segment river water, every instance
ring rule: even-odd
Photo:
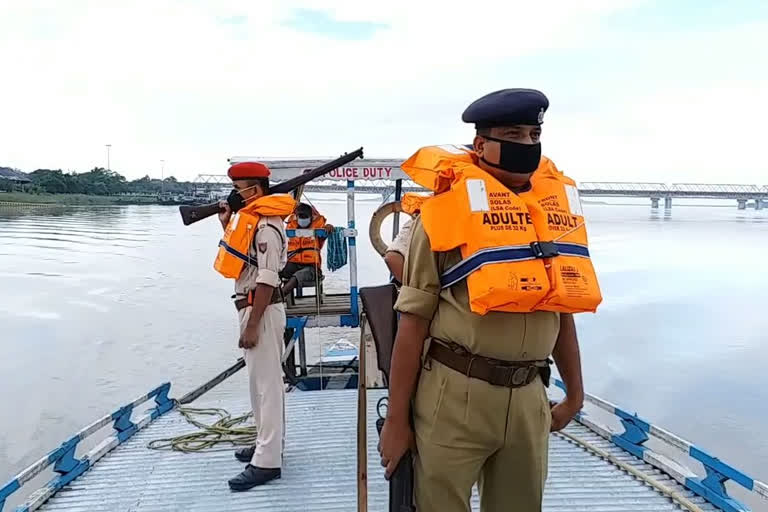
[[[53,448],[83,426],[164,381],[173,381],[172,396],[178,397],[231,364],[237,358],[235,313],[230,300],[232,284],[213,271],[212,263],[221,229],[214,219],[183,227],[175,206],[95,208],[0,209],[0,395],[3,399],[0,417],[0,483]],[[678,200],[671,211],[652,211],[647,200],[635,204],[585,205],[593,257],[605,299],[597,314],[577,315],[586,389],[696,443],[757,478],[768,480],[768,376],[768,211],[738,210],[733,203],[695,207]],[[384,283],[389,274],[369,243],[366,223],[381,200],[372,196],[357,200],[359,277],[361,286]],[[314,197],[316,206],[336,225],[346,225],[346,204],[343,195]],[[327,329],[307,334],[315,355],[320,344],[359,336],[349,329]],[[349,281],[348,266],[327,278],[326,291],[344,291]]]

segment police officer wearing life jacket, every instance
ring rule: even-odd
[[[583,390],[578,343],[572,313],[594,311],[602,300],[589,256],[584,221],[575,184],[540,153],[541,124],[549,103],[541,92],[528,89],[506,89],[489,94],[470,104],[461,119],[476,126],[473,150],[458,146],[423,147],[401,166],[414,181],[435,191],[435,196],[425,201],[413,226],[403,272],[403,282],[395,308],[401,315],[391,363],[388,413],[380,439],[381,462],[390,476],[407,449],[414,449],[415,506],[420,512],[467,512],[472,486],[477,483],[483,512],[540,512],[548,467],[548,433],[564,428],[583,405]],[[546,392],[548,382],[551,354],[567,389],[566,398],[551,408]]]
[[[280,277],[286,281],[283,287],[283,294],[288,295],[301,282],[313,283],[320,277],[321,269],[321,252],[326,239],[312,235],[311,237],[290,237],[288,244],[288,262],[280,273]],[[289,217],[287,223],[287,229],[291,230],[302,229],[321,229],[329,233],[335,228],[314,208],[307,203],[299,203],[294,214]]]
[[[269,195],[269,169],[259,162],[244,162],[231,165],[228,174],[235,188],[227,201],[222,201],[219,218],[225,231],[214,266],[223,276],[235,279],[235,304],[239,319],[239,347],[243,349],[248,378],[252,411],[258,434],[256,445],[235,451],[235,457],[247,465],[243,471],[228,482],[233,491],[243,491],[281,477],[284,437],[284,384],[281,371],[281,359],[283,352],[283,334],[286,324],[286,315],[280,291],[279,271],[286,264],[287,246],[283,220],[294,210],[295,202],[288,194]],[[234,214],[230,204],[236,205]]]

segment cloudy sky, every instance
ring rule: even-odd
[[[368,157],[406,157],[422,145],[471,142],[473,128],[460,121],[461,112],[474,98],[504,87],[534,87],[546,92],[552,104],[544,122],[543,151],[576,180],[748,183],[768,184],[768,127],[768,0],[548,0],[463,2],[332,0],[50,0],[0,0],[0,164],[28,171],[43,167],[82,171],[106,163],[106,144],[111,144],[111,168],[131,178],[159,174],[162,160],[167,174],[191,180],[199,173],[225,173],[229,155],[255,155],[269,157],[334,156],[362,145]]]

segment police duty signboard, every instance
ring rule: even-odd
[[[370,180],[385,180],[410,179],[400,167],[404,159],[359,159],[353,162],[357,165],[338,168],[317,179],[319,181],[326,180],[343,181]],[[326,160],[316,159],[263,159],[255,157],[233,157],[228,159],[230,165],[235,163],[247,161],[260,161],[269,167],[272,173],[271,180],[277,182],[283,181],[299,175],[309,169],[315,168],[333,159],[331,157]]]
[[[407,179],[407,177],[398,164],[397,166],[371,166],[349,167],[344,167],[336,169],[324,176],[325,179],[346,180],[384,180]]]

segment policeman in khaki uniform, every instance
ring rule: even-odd
[[[239,346],[243,351],[249,382],[249,389],[253,414],[258,433],[256,445],[236,451],[235,458],[247,464],[245,470],[228,482],[233,491],[243,491],[281,477],[282,454],[284,442],[284,387],[281,364],[286,315],[280,291],[279,271],[285,266],[287,258],[287,245],[283,219],[292,212],[295,202],[283,196],[269,196],[269,169],[259,162],[242,162],[230,167],[228,174],[233,181],[235,195],[240,196],[243,206],[238,212],[238,224],[244,224],[244,215],[249,212],[257,214],[257,228],[249,247],[235,252],[247,252],[248,260],[235,280],[235,306],[238,310],[239,326]],[[233,213],[226,200],[219,204],[225,210],[218,215],[225,230],[230,229],[230,220],[235,224]],[[220,249],[226,258],[232,255]]]
[[[567,180],[540,152],[541,122],[549,100],[537,90],[507,89],[479,98],[464,111],[463,120],[477,125],[473,151],[456,147],[460,159],[446,169],[438,168],[452,156],[444,151],[430,161],[423,149],[402,166],[419,183],[419,176],[409,171],[422,169],[465,172],[461,186],[427,201],[412,225],[400,292],[395,308],[401,315],[392,359],[388,414],[381,435],[379,449],[388,479],[407,448],[414,450],[414,500],[418,512],[468,512],[472,486],[478,484],[482,512],[540,512],[548,467],[548,440],[550,431],[563,429],[584,404],[578,344],[572,314],[559,311],[593,311],[601,299],[595,289],[571,294],[564,288],[545,296],[546,257],[553,257],[553,245],[546,243],[519,244],[514,238],[541,231],[549,235],[548,218],[561,240],[572,240],[583,227],[583,218],[567,210],[564,184]],[[551,354],[568,390],[565,400],[551,407],[545,390]],[[477,252],[474,257],[460,245],[473,238],[480,248],[488,236],[500,237],[491,246],[509,245],[513,250],[492,261],[478,262],[477,255],[494,258],[494,246]],[[586,282],[593,278],[588,256],[569,268]],[[510,305],[516,293],[521,303],[529,291],[536,300],[518,312]],[[544,186],[552,189],[541,203],[549,209],[543,215],[534,195]],[[577,261],[564,253],[549,260],[552,267],[559,269],[558,261]],[[495,279],[493,272],[509,268],[510,280]],[[559,245],[562,251],[587,249],[575,243]],[[473,236],[489,223],[501,228]],[[570,228],[555,226],[566,215]],[[514,263],[515,250],[528,254]],[[493,212],[495,201],[504,204],[498,214]],[[449,283],[451,272],[466,272]]]

